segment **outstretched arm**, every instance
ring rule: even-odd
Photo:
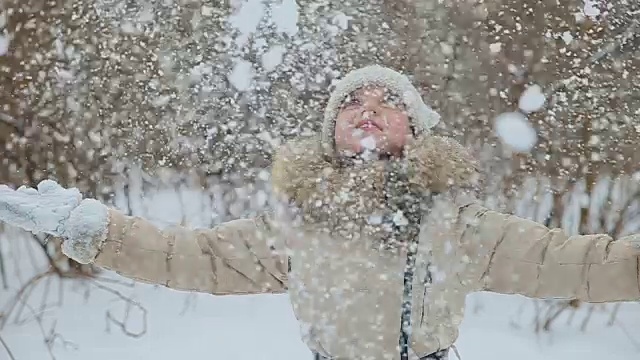
[[[461,214],[465,228],[461,232],[461,245],[469,251],[470,265],[479,289],[508,294],[518,294],[538,298],[555,298],[576,299],[588,302],[640,301],[640,236],[634,235],[615,240],[605,234],[568,236],[561,229],[550,229],[536,222],[488,210],[476,204],[465,208]]]
[[[269,225],[263,217],[233,220],[219,225],[211,229],[193,230],[182,227],[173,227],[161,230],[143,218],[126,216],[113,209],[108,209],[109,218],[107,231],[92,262],[99,266],[113,270],[124,276],[147,282],[161,284],[174,289],[204,292],[215,294],[240,294],[277,293],[286,291],[287,264],[268,245]],[[70,239],[66,243],[74,241]]]
[[[53,181],[46,180],[39,184],[37,189],[23,188],[16,191],[0,185],[0,220],[29,231],[47,233],[64,239],[62,249],[67,256],[83,264],[92,263],[115,271],[127,277],[147,282],[164,285],[175,289],[224,294],[274,293],[286,291],[287,263],[269,246],[271,231],[266,215],[251,219],[240,219],[221,224],[211,229],[193,230],[182,227],[174,227],[162,230],[143,218],[127,216],[92,199],[81,199],[78,189],[65,189]]]

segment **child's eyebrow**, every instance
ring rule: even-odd
[[[365,90],[363,89],[359,89],[354,91],[350,94],[350,96],[355,97],[361,97],[365,94]]]
[[[343,101],[351,99],[356,99],[360,100],[364,94],[360,91],[358,90],[356,90],[346,95]]]

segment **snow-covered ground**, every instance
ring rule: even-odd
[[[118,325],[107,318],[107,311],[117,320],[123,320],[126,303],[115,294],[91,285],[67,281],[62,292],[62,306],[53,305],[44,310],[44,329],[34,319],[28,308],[23,311],[22,324],[14,324],[15,317],[0,331],[0,337],[10,348],[16,360],[41,360],[51,359],[43,339],[51,336],[51,329],[55,322],[55,333],[59,334],[51,347],[57,360],[136,360],[143,358],[158,360],[238,359],[257,360],[289,360],[310,359],[310,353],[299,338],[297,324],[286,295],[232,296],[217,296],[180,292],[157,286],[133,282],[112,273],[106,273],[99,276],[121,281],[132,286],[100,282],[139,302],[146,311],[146,332],[138,338],[126,335]],[[640,304],[622,304],[612,326],[608,325],[613,305],[597,311],[592,316],[584,333],[579,328],[588,312],[580,310],[568,324],[568,314],[557,321],[551,333],[535,334],[533,323],[536,312],[536,302],[519,296],[479,293],[468,296],[468,309],[457,346],[463,360],[601,360],[627,360],[640,358]],[[161,226],[187,219],[191,226],[203,226],[214,216],[215,204],[208,203],[210,198],[197,191],[183,189],[179,196],[174,192],[144,191],[140,183],[131,183],[130,192],[141,200],[130,202],[133,212],[151,219]],[[0,314],[5,311],[8,298],[36,269],[33,264],[42,263],[41,252],[34,248],[35,242],[24,237],[24,233],[10,229],[0,237],[0,246],[9,278],[9,289],[0,289]],[[145,318],[142,311],[132,306],[125,328],[129,332],[138,333],[144,330]],[[47,287],[43,281],[30,297],[33,312],[42,313],[39,307],[41,295]],[[58,299],[58,283],[53,281],[50,285],[50,305]],[[11,359],[0,344],[0,360]],[[124,199],[120,197],[117,203],[124,204]]]
[[[138,284],[126,294],[132,294],[147,310],[147,332],[140,338],[127,337],[117,326],[109,326],[105,313],[110,309],[121,320],[124,307],[116,296],[93,289],[89,298],[85,300],[82,289],[66,290],[62,307],[47,312],[48,324],[57,319],[56,331],[73,345],[65,345],[58,340],[53,347],[55,356],[61,360],[113,360],[134,360],[149,358],[156,360],[193,359],[242,359],[287,360],[310,359],[310,353],[298,337],[297,326],[286,295],[232,296],[216,297],[204,294],[187,294],[159,287]],[[640,358],[640,307],[635,304],[624,304],[613,326],[607,326],[609,315],[603,312],[592,316],[586,332],[580,332],[579,327],[586,314],[578,313],[570,326],[566,324],[565,318],[558,322],[551,334],[535,335],[531,323],[535,314],[533,302],[521,297],[482,293],[470,296],[468,300],[469,310],[463,325],[457,346],[463,360],[513,360],[553,360],[627,360]],[[50,358],[37,323],[32,321],[19,326],[9,325],[0,335],[11,348],[16,359],[38,360]],[[132,311],[128,331],[136,332],[142,329],[142,315],[140,311]],[[0,359],[8,359],[7,354],[0,351]]]

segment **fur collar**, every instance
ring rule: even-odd
[[[278,150],[274,158],[272,169],[272,186],[275,192],[295,202],[304,202],[313,191],[330,191],[342,182],[356,181],[355,177],[363,177],[370,182],[383,181],[384,165],[382,161],[366,163],[346,172],[324,156],[317,137],[309,137],[290,141]],[[458,188],[474,188],[479,186],[480,178],[477,163],[466,149],[454,139],[445,137],[425,135],[408,145],[405,156],[410,168],[410,182],[425,191],[444,192]],[[362,190],[373,190],[375,184],[370,187]]]
[[[405,156],[400,160],[383,160],[360,163],[354,161],[346,165],[325,156],[318,138],[309,138],[292,141],[283,146],[276,154],[272,170],[272,186],[277,199],[292,206],[292,210],[300,216],[305,228],[312,231],[328,233],[337,238],[349,241],[364,239],[373,246],[391,249],[407,242],[419,229],[420,214],[410,210],[434,206],[432,197],[419,198],[434,192],[443,195],[438,197],[452,200],[456,203],[477,184],[478,174],[475,163],[467,151],[454,140],[442,137],[425,136],[415,140],[406,150]],[[401,171],[401,180],[390,180],[398,173],[390,169]],[[396,224],[405,230],[388,233]]]

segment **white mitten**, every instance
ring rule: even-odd
[[[52,180],[44,180],[38,184],[37,189],[22,187],[17,190],[13,190],[4,185],[0,185],[0,221],[36,233],[45,233],[66,239],[63,243],[63,252],[68,256],[81,263],[89,263],[95,258],[106,235],[108,223],[108,208],[94,199],[83,199],[77,188],[65,189]]]
[[[22,187],[15,191],[4,185],[0,185],[0,221],[36,233],[45,233],[57,236],[62,236],[65,222],[69,218],[71,213],[82,201],[82,197],[78,189],[64,189],[54,181],[46,180],[38,184],[37,189]]]

